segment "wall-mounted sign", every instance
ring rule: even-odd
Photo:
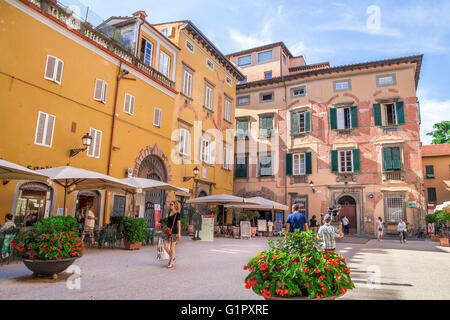
[[[374,198],[374,196],[371,192],[371,194],[369,194],[369,198],[372,199]]]
[[[408,207],[416,207],[417,206],[417,202],[415,201],[408,201]]]
[[[26,167],[31,170],[38,170],[52,168],[51,166],[44,166],[46,167],[41,166],[37,166],[27,165]]]

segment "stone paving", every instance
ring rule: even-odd
[[[167,261],[156,261],[156,246],[148,246],[136,251],[127,251],[119,249],[88,249],[83,257],[74,263],[81,269],[81,288],[70,290],[66,285],[69,274],[62,274],[58,280],[32,279],[30,271],[20,262],[0,266],[0,299],[177,299],[200,300],[204,299],[223,300],[261,299],[251,291],[246,289],[243,282],[247,272],[242,269],[249,259],[267,247],[267,238],[256,238],[249,240],[241,240],[225,238],[217,238],[212,242],[195,242],[184,236],[176,249],[176,258],[173,270],[165,268]],[[396,240],[386,240],[379,242],[374,239],[348,238],[344,241],[337,243],[337,249],[348,261],[356,288],[339,299],[450,299],[450,250],[430,241],[410,241],[403,245]],[[373,283],[367,281],[371,278]]]

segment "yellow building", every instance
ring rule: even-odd
[[[0,0],[0,18],[2,25],[0,56],[0,127],[1,133],[0,158],[34,169],[70,165],[122,178],[127,177],[130,170],[134,176],[153,178],[182,187],[185,171],[191,175],[191,166],[179,165],[172,155],[172,148],[178,144],[178,136],[172,134],[180,87],[179,55],[183,50],[149,23],[144,12],[138,11],[132,17],[110,18],[94,29],[89,24],[79,21],[72,12],[56,5],[52,1]],[[64,214],[63,203],[63,190],[54,184],[48,185],[30,181],[6,181],[0,185],[0,220],[8,212],[12,213],[18,222],[26,223],[36,212],[39,216]],[[66,213],[70,216],[93,202],[101,225],[109,222],[110,215],[131,214],[130,198],[118,193],[90,190],[68,194]],[[138,199],[135,214],[147,218],[149,225],[154,225],[154,213],[160,205],[162,212],[173,195],[159,191],[142,194]],[[87,132],[93,137],[93,144],[84,152],[69,159],[69,150],[82,147],[81,139]],[[222,180],[217,186],[218,190],[232,190],[232,172],[229,181]],[[235,96],[230,92],[231,100]]]

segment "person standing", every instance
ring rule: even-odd
[[[349,233],[349,220],[345,215],[342,220],[343,227],[344,231],[344,233],[348,235]]]
[[[404,219],[400,219],[397,229],[400,235],[400,242],[401,244],[403,239],[403,243],[406,243],[406,231],[407,233],[406,223],[402,220]]]
[[[78,232],[79,236],[81,236],[83,231],[83,227],[85,223],[85,220],[83,215],[80,209],[76,214],[77,224]]]
[[[318,233],[322,238],[323,244],[322,242],[323,249],[333,251],[335,251],[335,238],[338,237],[343,237],[344,234],[338,229],[332,226],[331,225],[331,221],[332,219],[330,214],[326,214],[324,218],[324,225],[323,225],[319,228]]]
[[[202,225],[202,217],[199,212],[199,209],[196,209],[195,213],[193,217],[194,236],[193,236],[192,240],[201,240],[201,238],[199,236],[199,232],[201,231]]]
[[[13,216],[9,213],[5,215],[5,221],[4,225],[0,228],[0,233],[12,233],[14,229],[16,226],[14,222],[11,220],[13,220]]]
[[[299,212],[301,207],[297,204],[295,204],[293,209],[293,213],[290,214],[287,219],[286,224],[286,231],[292,233],[296,230],[294,229],[300,229],[300,231],[307,231],[309,230],[308,223],[307,219],[304,214]]]
[[[382,218],[380,217],[378,217],[377,226],[377,231],[378,241],[382,241],[382,237],[384,232],[384,227],[382,222]]]
[[[175,259],[175,246],[181,238],[181,226],[180,213],[181,207],[179,201],[172,201],[170,204],[170,211],[168,217],[167,223],[167,227],[172,229],[171,236],[164,233],[163,237],[164,241],[164,248],[170,257],[169,262],[166,268],[173,268],[173,262]]]
[[[317,228],[318,230],[316,217],[314,214],[310,220],[310,227],[314,233],[317,233]]]
[[[95,205],[91,204],[88,211],[86,218],[85,217],[85,222],[81,240],[84,241],[86,234],[89,236],[90,242],[92,245],[94,241],[94,233],[95,221],[99,219],[94,215],[94,206]]]

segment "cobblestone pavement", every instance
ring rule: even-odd
[[[81,271],[81,289],[67,289],[68,274],[61,274],[59,280],[32,279],[30,271],[20,262],[0,266],[0,299],[187,299],[200,300],[205,299],[222,300],[261,299],[245,287],[243,282],[247,272],[242,269],[249,259],[267,247],[267,238],[257,238],[249,240],[241,240],[225,238],[217,238],[212,242],[195,242],[184,236],[176,249],[176,258],[173,270],[165,268],[167,261],[156,261],[156,246],[148,246],[136,251],[127,251],[119,249],[88,249],[83,257],[74,263]],[[347,259],[356,288],[339,299],[450,299],[450,250],[429,241],[410,241],[404,245],[395,240],[387,240],[380,242],[374,239],[365,241],[350,237],[336,245],[338,250]],[[367,281],[371,277],[373,284]]]

